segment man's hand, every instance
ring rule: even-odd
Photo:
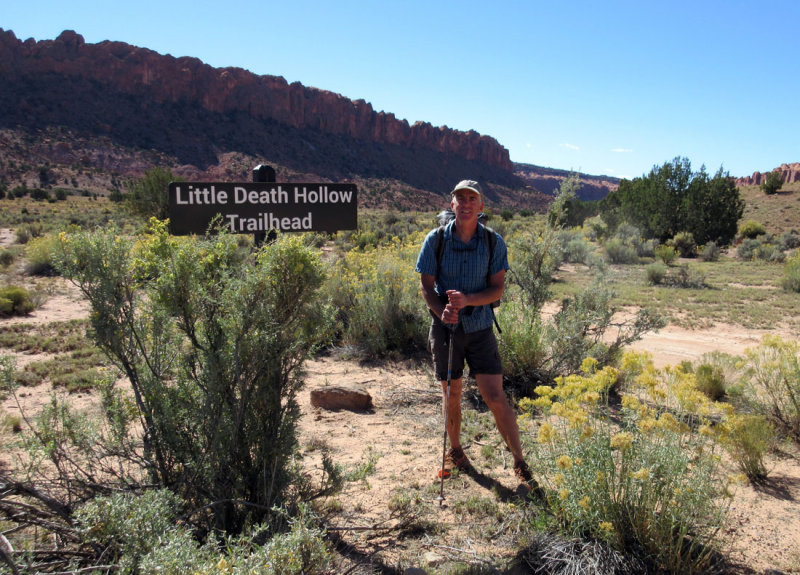
[[[444,308],[441,317],[443,323],[448,324],[458,324],[458,310],[449,302]]]
[[[456,312],[462,309],[468,305],[467,300],[467,295],[459,291],[455,290],[448,290],[446,293],[448,297],[448,305],[453,307]]]

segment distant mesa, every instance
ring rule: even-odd
[[[781,173],[784,183],[791,183],[800,181],[800,163],[791,163],[789,164],[783,164],[770,172],[779,171]],[[756,172],[751,176],[736,179],[737,186],[760,186],[765,182],[769,172]]]
[[[98,95],[147,99],[140,112],[154,105],[174,109],[193,106],[234,123],[248,118],[260,121],[271,121],[296,130],[314,130],[363,142],[429,150],[475,162],[510,173],[512,169],[508,151],[493,138],[471,131],[464,132],[419,121],[412,125],[388,112],[377,112],[364,100],[350,100],[336,93],[287,82],[283,77],[255,74],[240,68],[214,68],[193,57],[177,58],[119,42],[106,41],[88,45],[82,36],[73,31],[63,31],[56,40],[19,41],[13,32],[0,29],[0,77],[18,93],[48,78],[50,94],[37,99],[55,100],[61,94],[60,109],[66,112],[76,94],[85,99],[93,92]],[[104,124],[113,131],[115,126],[113,114],[100,102],[96,124]]]

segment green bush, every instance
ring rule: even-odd
[[[784,290],[794,292],[800,293],[800,251],[798,251],[786,262],[784,270],[784,276],[782,280],[782,286]]]
[[[648,285],[659,285],[663,283],[667,273],[667,268],[665,264],[657,262],[646,265],[645,272]]]
[[[772,195],[778,192],[783,187],[783,174],[779,171],[771,171],[766,177],[764,181],[760,186],[762,191],[767,195]]]
[[[775,447],[777,440],[775,430],[771,423],[762,415],[737,415],[725,421],[724,428],[723,444],[739,468],[751,482],[756,483],[765,480],[769,474],[765,462],[765,456]]]
[[[0,316],[21,315],[28,315],[36,306],[30,293],[27,289],[17,286],[7,286],[0,288]]]
[[[21,226],[15,230],[15,239],[17,244],[25,244],[32,239],[42,236],[44,233],[44,229],[41,223],[35,222],[37,223],[29,223]]]
[[[757,259],[757,252],[762,246],[761,242],[757,239],[748,238],[743,240],[741,244],[738,246],[736,254],[738,259],[742,261],[753,261]]]
[[[15,249],[7,248],[0,248],[0,267],[8,267],[15,261],[19,254],[19,250]]]
[[[721,251],[719,246],[714,241],[709,242],[702,247],[699,254],[701,260],[707,262],[711,262],[718,261],[720,256]]]
[[[696,256],[696,252],[697,246],[693,235],[689,232],[679,232],[670,240],[669,244],[673,246],[682,257],[687,258],[691,258]]]
[[[774,424],[777,430],[792,437],[796,441],[800,441],[800,344],[792,341],[786,341],[777,336],[765,335],[758,347],[745,350],[742,400],[750,410],[766,417]]]
[[[754,220],[747,220],[741,224],[739,231],[739,235],[744,238],[753,239],[758,237],[758,236],[766,234],[766,230],[763,224]]]
[[[430,316],[419,294],[419,276],[407,272],[412,269],[422,241],[421,234],[413,234],[407,239],[364,251],[352,250],[335,264],[323,289],[339,312],[339,322],[342,327],[341,341],[348,349],[365,358],[385,357],[394,353],[411,353],[427,348],[427,334],[430,322]]]
[[[511,269],[507,277],[508,284],[519,287],[522,304],[529,309],[531,313],[537,313],[551,296],[550,286],[554,275],[563,260],[563,252],[556,232],[548,226],[527,229],[521,233],[515,235],[508,240],[509,261]]]
[[[585,238],[583,232],[578,228],[572,228],[570,229],[562,229],[557,232],[558,239],[561,249],[563,261],[573,263],[586,263],[589,257],[591,247]]]
[[[58,237],[51,234],[34,239],[27,244],[25,252],[26,259],[24,270],[27,275],[42,276],[52,276],[58,273],[53,260],[53,253],[59,243]]]
[[[713,401],[719,401],[726,395],[725,377],[722,368],[719,366],[706,363],[702,363],[696,368],[695,372],[697,388],[709,398]]]
[[[634,264],[639,262],[638,250],[633,246],[624,242],[621,238],[615,237],[607,241],[603,246],[610,262],[617,264]]]
[[[675,273],[668,276],[667,281],[671,286],[687,289],[702,289],[707,287],[705,280],[705,275],[699,270],[686,264],[677,267]]]
[[[174,524],[181,507],[180,500],[170,490],[163,489],[146,492],[138,496],[129,492],[108,497],[98,497],[75,511],[75,519],[84,542],[103,549],[103,555],[111,563],[118,564],[122,573],[137,573],[140,560],[155,547],[159,546],[163,537],[175,528]]]
[[[782,251],[786,251],[794,249],[800,247],[800,235],[794,230],[790,230],[782,233],[779,239],[779,246]]]
[[[299,236],[284,236],[252,255],[238,246],[236,238],[222,231],[210,238],[170,237],[165,223],[152,220],[149,234],[135,243],[111,229],[96,233],[77,232],[63,235],[58,261],[65,276],[79,284],[91,305],[91,331],[96,343],[129,379],[143,428],[145,466],[154,484],[179,489],[183,498],[199,506],[221,500],[245,500],[252,505],[220,504],[208,510],[209,526],[225,532],[239,532],[247,522],[257,522],[268,516],[271,508],[299,495],[302,479],[297,476],[293,462],[297,450],[296,423],[300,415],[297,396],[303,382],[300,371],[305,359],[330,338],[331,311],[318,300],[317,293],[324,278],[321,263]]]
[[[673,263],[677,258],[678,254],[676,250],[673,246],[665,244],[661,244],[655,248],[655,257],[661,260],[664,264],[669,265]]]

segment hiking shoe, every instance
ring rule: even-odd
[[[532,477],[531,471],[524,460],[514,464],[514,473],[521,485],[525,487],[529,493],[541,500],[545,500],[545,495],[544,491]]]
[[[521,461],[514,464],[514,473],[517,478],[519,482],[528,485],[533,481],[532,475],[528,466],[525,461]]]
[[[461,448],[450,448],[445,455],[444,468],[439,470],[438,478],[440,478],[449,476],[453,468],[457,468],[461,471],[467,471],[471,468],[471,464],[468,458]]]

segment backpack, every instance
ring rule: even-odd
[[[445,247],[444,234],[446,225],[456,216],[450,209],[438,213],[437,220],[439,224],[434,245],[434,249],[436,258],[436,273],[435,277],[437,281],[441,270],[441,263]],[[486,214],[482,213],[478,216],[479,228],[483,230],[484,238],[488,247],[488,261],[486,277],[486,282],[488,287],[492,267],[493,259],[497,238],[494,230],[483,223],[487,218]],[[500,306],[501,298],[490,303],[490,307],[495,325],[500,333],[502,332],[494,314],[494,309]],[[471,308],[468,313],[471,313]]]

